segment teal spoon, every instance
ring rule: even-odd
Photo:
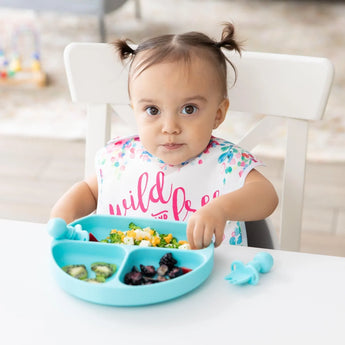
[[[81,228],[82,227],[77,225],[75,226],[67,225],[65,221],[63,219],[59,218],[54,218],[49,220],[47,224],[47,229],[49,234],[56,240],[67,239],[83,241],[89,241],[89,233]]]
[[[234,261],[231,265],[231,273],[224,277],[232,284],[239,285],[248,284],[257,285],[259,278],[259,273],[266,273],[270,271],[273,265],[273,257],[269,254],[265,252],[262,252],[255,255],[254,259],[245,266],[241,261]]]

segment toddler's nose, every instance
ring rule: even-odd
[[[162,125],[162,132],[166,134],[178,134],[181,132],[181,128],[178,120],[175,115],[168,115],[164,117]]]

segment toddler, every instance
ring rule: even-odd
[[[114,44],[121,59],[130,61],[128,90],[138,129],[138,135],[111,140],[96,156],[96,174],[76,184],[64,194],[52,209],[51,216],[63,218],[67,223],[95,211],[99,214],[109,214],[138,217],[150,217],[187,222],[187,237],[192,249],[200,249],[209,245],[214,235],[216,248],[225,238],[231,244],[247,245],[244,221],[264,219],[274,211],[278,201],[276,193],[271,183],[254,168],[262,164],[251,154],[227,140],[214,137],[211,133],[224,121],[229,105],[227,90],[227,62],[232,67],[236,75],[236,69],[223,53],[222,49],[234,50],[240,53],[240,47],[234,37],[234,28],[232,24],[226,23],[219,43],[201,33],[193,32],[177,35],[165,35],[146,40],[133,49],[125,40],[118,40]]]

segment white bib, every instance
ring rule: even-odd
[[[113,140],[98,152],[96,158],[96,167],[98,182],[98,200],[97,213],[149,218],[149,217],[187,222],[191,214],[214,198],[241,188],[248,173],[254,168],[262,163],[256,160],[250,153],[223,139],[212,137],[208,146],[200,155],[180,165],[174,166],[168,165],[146,151],[137,135]],[[225,231],[225,238],[232,244],[247,245],[246,234],[243,222],[232,221],[227,223]]]

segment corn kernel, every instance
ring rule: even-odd
[[[134,230],[129,230],[128,232],[127,230],[127,235],[128,237],[132,237],[135,238],[136,236],[136,234]]]
[[[155,246],[159,244],[160,242],[160,238],[156,236],[154,236],[151,240],[152,245]]]
[[[164,240],[167,242],[165,243],[170,243],[172,239],[172,234],[171,233],[169,234],[165,237],[164,236]]]

